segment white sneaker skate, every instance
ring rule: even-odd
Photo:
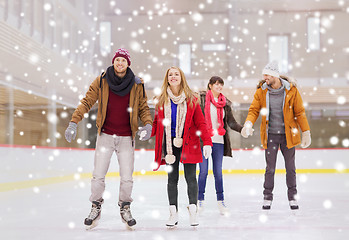
[[[262,208],[264,210],[270,210],[271,208],[272,201],[270,200],[264,200]]]
[[[290,209],[293,210],[298,210],[299,208],[297,201],[298,200],[290,200],[289,203]]]
[[[218,201],[217,202],[218,208],[221,215],[225,215],[229,213],[229,210],[226,206],[224,200],[220,200]]]
[[[177,209],[175,205],[170,205],[169,209],[170,211],[170,216],[166,224],[167,227],[173,227],[178,224],[178,214]]]
[[[198,210],[198,213],[201,214],[204,210],[204,200],[198,200],[197,206]]]
[[[86,217],[84,223],[87,231],[97,226],[98,224],[98,222],[101,216],[101,205],[102,205],[104,200],[102,198],[101,200],[93,201],[92,202],[92,206],[91,211],[87,218]]]

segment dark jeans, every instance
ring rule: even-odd
[[[273,200],[273,193],[272,193],[274,186],[274,179],[276,164],[277,155],[279,147],[281,151],[284,158],[286,171],[286,182],[288,189],[288,200],[294,200],[296,193],[297,195],[296,180],[295,153],[295,147],[288,149],[287,147],[286,138],[285,134],[274,134],[268,133],[268,143],[267,148],[265,152],[266,164],[265,178],[264,185],[264,190],[263,192],[265,200]]]
[[[173,153],[177,159],[173,164],[169,165],[173,167],[172,171],[168,173],[168,182],[167,187],[169,203],[171,205],[175,205],[178,210],[178,192],[179,170],[179,164],[182,151],[182,148],[178,148],[172,145]],[[196,164],[184,164],[184,172],[185,178],[187,185],[187,192],[189,200],[189,204],[197,204],[198,188],[196,177]]]
[[[218,143],[213,143],[212,152],[212,162],[213,166],[212,166],[215,182],[215,187],[216,191],[217,201],[222,200],[224,200],[223,187],[223,183],[222,166],[224,151],[224,144]],[[203,162],[199,163],[200,171],[198,179],[198,185],[199,191],[198,196],[198,200],[204,200],[204,198],[206,183],[208,172],[208,159],[206,159],[203,155]]]

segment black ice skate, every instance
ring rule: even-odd
[[[127,226],[131,228],[133,226],[136,224],[136,221],[132,216],[130,209],[130,202],[123,202],[120,207],[120,213],[122,221],[127,224]]]
[[[104,200],[103,199],[96,201],[92,201],[92,206],[91,211],[87,218],[86,217],[84,223],[85,225],[87,230],[91,229],[97,226],[98,224],[98,222],[101,216],[101,206]]]

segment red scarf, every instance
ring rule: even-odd
[[[212,137],[214,134],[212,127],[212,123],[211,119],[210,108],[211,102],[217,109],[217,116],[219,128],[218,129],[218,134],[222,136],[225,135],[226,131],[224,128],[223,115],[223,108],[226,104],[226,99],[224,95],[220,94],[218,97],[218,102],[216,102],[212,93],[209,89],[206,94],[205,106],[204,110],[206,123],[207,123],[209,132],[210,132]]]

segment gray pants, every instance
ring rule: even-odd
[[[97,136],[95,155],[94,160],[94,164],[93,177],[91,181],[91,195],[89,200],[92,202],[102,198],[105,188],[105,175],[107,174],[110,163],[111,157],[114,151],[116,153],[119,165],[120,180],[119,199],[118,203],[120,206],[122,202],[132,202],[133,200],[131,196],[133,185],[133,178],[132,176],[134,168],[134,146],[133,141],[131,136],[123,136],[109,135],[104,133],[100,133],[102,134]]]
[[[286,182],[288,189],[288,200],[294,200],[296,193],[297,195],[296,180],[295,153],[295,147],[288,149],[287,147],[286,138],[285,134],[274,134],[268,133],[268,143],[267,148],[265,152],[266,164],[265,178],[264,185],[264,190],[263,192],[265,200],[273,200],[273,193],[272,193],[274,186],[274,179],[276,164],[277,155],[279,146],[285,161],[286,175]]]

